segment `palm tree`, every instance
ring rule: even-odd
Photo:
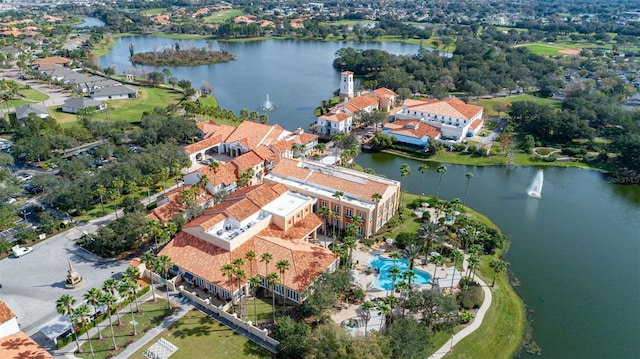
[[[136,312],[140,312],[139,306],[137,298],[138,298],[137,291],[138,286],[137,281],[139,278],[139,272],[135,267],[131,266],[129,266],[122,274],[124,278],[131,280],[131,282],[135,284],[133,289],[135,296]]]
[[[284,260],[281,260],[276,263],[276,267],[279,271],[281,280],[282,290],[282,301],[283,311],[284,309],[286,300],[285,273],[289,268],[290,264],[288,260],[282,259]]]
[[[233,273],[236,282],[238,282],[238,286],[240,294],[240,313],[243,313],[242,299],[243,297],[243,290],[240,290],[244,287],[240,285],[242,284],[242,282],[246,280],[247,276],[246,271],[240,268],[236,268]]]
[[[404,250],[404,256],[409,262],[409,269],[413,269],[414,267],[414,262],[421,252],[421,248],[419,245],[415,244],[409,244]]]
[[[365,325],[365,337],[367,334],[368,321],[370,320],[371,315],[371,311],[374,307],[375,309],[375,304],[373,302],[369,301],[364,301],[361,305],[361,309],[364,315],[363,314]]]
[[[437,171],[440,175],[439,174],[439,179],[437,191],[436,198],[439,198],[440,188],[443,175],[447,172],[447,167],[443,165],[439,165],[441,166],[438,166]]]
[[[228,278],[230,288],[231,288],[230,292],[231,294],[232,306],[235,313],[235,299],[233,282],[234,266],[230,264],[226,264],[221,267],[221,269],[222,275]]]
[[[274,324],[275,322],[275,292],[275,285],[278,283],[279,277],[277,273],[273,272],[274,273],[269,273],[267,276],[267,280],[268,284],[271,288],[272,296],[272,306],[273,318]]]
[[[113,329],[112,316],[112,312],[115,307],[117,303],[117,298],[112,294],[108,292],[102,292],[102,297],[101,302],[107,307],[107,311],[109,322],[110,329],[112,337],[113,350],[117,350],[118,348]]]
[[[73,311],[74,316],[80,319],[81,329],[88,325],[88,317],[90,312],[90,308],[86,305],[82,304]],[[92,358],[95,359],[95,356],[88,328],[86,332]]]
[[[474,176],[472,172],[468,172],[464,175],[467,179],[465,190],[462,202],[463,206],[465,203],[467,194],[470,181]]]
[[[115,279],[113,278],[109,278],[103,283],[102,290],[108,293],[109,293],[115,297],[116,292],[118,292],[119,282]],[[119,312],[116,307],[115,313],[116,311],[119,326],[123,324],[120,317]]]
[[[341,222],[342,213],[341,202],[341,198],[344,197],[344,192],[340,191],[335,191],[333,195],[332,196],[337,199],[338,199],[339,203],[338,211],[337,214],[339,215],[338,220],[338,230],[339,228],[340,230],[342,221]]]
[[[377,302],[376,307],[379,311],[379,315],[383,315],[387,320],[390,317],[392,310],[392,309],[388,303],[382,300],[381,300]],[[380,324],[379,332],[380,330],[381,332],[383,322],[385,322],[388,320],[382,321],[381,319]]]
[[[157,248],[158,244],[157,240],[158,234],[161,229],[161,225],[158,221],[154,220],[148,220],[146,224],[146,231],[147,235],[154,239],[155,248]],[[153,256],[150,252],[148,254]]]
[[[477,254],[473,253],[469,256],[468,261],[468,266],[469,266],[468,270],[469,272],[468,277],[472,280],[474,279],[475,275],[475,270],[480,261],[479,257]]]
[[[397,262],[397,260],[401,258],[402,257],[400,253],[396,251],[393,251],[389,256],[392,260],[393,258],[393,265],[396,266]]]
[[[490,263],[489,262],[489,267],[493,269],[494,272],[492,284],[491,286],[494,287],[496,279],[497,274],[505,270],[506,268],[506,263],[500,259],[496,258],[497,259],[492,259]]]
[[[146,252],[141,259],[141,262],[145,264],[150,273],[151,286],[152,298],[155,303],[156,299],[154,287],[154,273],[156,270],[156,257],[153,253],[149,252]]]
[[[342,239],[343,243],[343,246],[346,251],[346,264],[348,268],[351,268],[353,250],[356,248],[357,244],[355,237],[351,236],[347,236]]]
[[[261,259],[260,262],[265,262],[265,277],[269,274],[268,267],[269,264],[272,260],[273,259],[272,254],[268,253],[270,252],[265,252],[261,255]]]
[[[400,170],[400,174],[402,178],[402,187],[404,188],[403,192],[401,193],[401,203],[403,203],[404,196],[403,193],[404,192],[406,192],[405,184],[406,180],[406,177],[410,176],[412,174],[411,169],[409,165],[405,163],[406,164],[402,164]]]
[[[438,266],[441,266],[444,262],[444,260],[442,256],[440,255],[436,255],[431,258],[431,261],[435,264],[434,275],[431,282],[434,284],[436,283],[437,276],[437,272]]]
[[[253,264],[256,260],[257,255],[256,254],[254,251],[248,251],[245,255],[245,259],[247,259],[249,261],[250,265],[250,277],[253,277]]]
[[[154,181],[152,177],[147,175],[147,176],[142,177],[140,184],[144,187],[146,187],[148,198],[150,198],[150,189],[152,185],[153,187]]]
[[[323,232],[325,236],[328,235],[327,230],[327,223],[332,213],[330,209],[328,207],[324,206],[323,206],[318,210],[318,214],[323,218],[324,222]]]
[[[262,279],[257,275],[256,276],[252,276],[249,281],[252,290],[254,309],[255,324],[257,327],[258,320],[257,313],[256,296],[258,287],[260,287],[262,283]]]
[[[391,278],[392,282],[392,287],[391,292],[392,294],[395,290],[396,284],[396,280],[400,277],[402,273],[401,269],[397,266],[394,265],[393,267],[389,269],[389,277]]]
[[[171,305],[169,297],[169,293],[167,276],[169,272],[169,270],[173,265],[169,256],[165,255],[161,255],[157,257],[156,263],[157,269],[159,273],[162,277],[164,279],[167,299],[168,309],[171,309]]]
[[[95,194],[99,196],[103,214],[105,214],[104,201],[104,197],[107,193],[107,190],[105,186],[100,184],[100,185],[97,186],[95,190]]]
[[[94,310],[94,315],[96,315],[96,327],[98,327],[99,340],[102,340],[102,335],[98,325],[97,318],[98,308],[102,303],[103,292],[97,288],[92,288],[87,292],[85,293],[83,297],[87,302],[93,306]]]
[[[73,307],[76,304],[77,300],[70,295],[62,295],[56,302],[56,309],[59,314],[64,315],[68,317],[71,323],[71,329],[74,335],[77,347],[76,352],[80,353],[82,352],[80,346],[75,328],[75,323],[73,313],[74,312]]]
[[[463,259],[463,254],[459,250],[455,249],[451,253],[454,264],[453,262],[453,270],[451,283],[451,287],[453,287],[453,283],[455,276],[456,267],[458,262]]]
[[[134,294],[134,288],[135,284],[130,280],[125,278],[120,282],[120,286],[118,288],[121,297],[125,298],[129,302],[130,308],[130,312],[132,320],[131,323],[133,327],[133,336],[137,336],[136,322],[135,319],[133,305],[133,300],[135,299]]]
[[[427,172],[429,168],[428,164],[424,163],[418,167],[419,172],[421,173],[420,190],[420,199],[422,199],[422,195],[424,194],[423,190],[424,178],[425,173]]]
[[[433,222],[429,222],[422,225],[418,231],[418,237],[424,240],[422,247],[425,258],[430,254],[431,243],[434,239],[438,238],[437,232],[438,228],[437,224]]]

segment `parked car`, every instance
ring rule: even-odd
[[[202,159],[201,162],[202,164],[207,165],[211,164],[211,160],[207,159]]]
[[[12,247],[13,252],[15,257],[18,258],[27,254],[31,253],[33,250],[33,248],[31,247],[21,247],[18,245]]]

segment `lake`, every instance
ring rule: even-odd
[[[300,127],[306,129],[316,121],[312,111],[320,105],[322,100],[332,97],[332,93],[339,88],[340,73],[332,67],[335,52],[339,49],[345,47],[381,49],[394,54],[416,54],[419,47],[415,45],[396,43],[372,43],[364,44],[349,42],[344,43],[294,40],[270,40],[221,43],[203,40],[178,40],[150,36],[120,38],[110,53],[100,58],[101,67],[116,66],[116,72],[121,73],[134,67],[129,60],[129,45],[133,43],[136,52],[159,51],[164,48],[172,47],[177,41],[182,49],[190,47],[203,48],[212,45],[214,49],[223,48],[237,56],[236,60],[225,63],[208,65],[173,67],[136,66],[135,68],[149,72],[168,68],[176,78],[189,80],[194,88],[200,88],[203,80],[211,83],[215,89],[214,93],[221,107],[238,113],[242,108],[259,111],[259,106],[264,103],[268,94],[271,102],[278,106],[276,111],[267,113],[271,123],[277,123],[290,130]]]
[[[506,258],[510,269],[522,283],[516,290],[530,308],[534,338],[541,348],[543,358],[640,358],[638,335],[640,331],[640,270],[640,185],[612,185],[605,174],[592,170],[552,167],[543,169],[544,177],[541,199],[530,198],[526,192],[539,169],[534,167],[479,167],[445,164],[448,170],[443,177],[439,197],[449,200],[463,197],[467,180],[465,174],[471,171],[475,176],[470,182],[466,204],[486,215],[499,226],[512,242]],[[438,180],[437,163],[430,163],[421,188],[421,174],[418,170],[419,162],[380,153],[373,154],[363,153],[355,161],[366,168],[374,168],[376,172],[400,181],[400,168],[403,163],[409,164],[413,174],[406,178],[406,190],[415,194],[436,195]]]
[[[532,311],[533,336],[542,349],[544,358],[640,358],[640,269],[640,185],[623,186],[609,183],[606,176],[596,171],[571,168],[545,168],[542,198],[533,200],[525,192],[539,169],[532,167],[478,167],[447,165],[448,170],[442,182],[441,197],[449,200],[463,195],[467,172],[473,172],[466,203],[495,221],[512,241],[506,260],[511,263],[509,268],[522,283],[516,289]],[[311,111],[339,87],[339,72],[332,68],[333,55],[340,47],[375,48],[399,54],[417,52],[417,46],[394,43],[375,43],[365,44],[286,40],[223,43],[224,48],[238,56],[237,60],[222,64],[188,67],[169,67],[175,77],[190,80],[196,88],[204,80],[212,84],[221,107],[239,112],[242,108],[257,110],[269,94],[270,100],[279,106],[277,111],[269,113],[271,123],[278,123],[287,129],[306,128],[314,119]],[[175,40],[156,37],[130,37],[121,39],[109,55],[99,58],[102,67],[115,66],[119,74],[130,67],[128,43],[134,43],[136,51],[149,51],[174,45]],[[361,154],[356,162],[400,181],[399,170],[402,163],[410,163],[414,174],[407,178],[407,191],[420,194],[420,175],[417,162],[384,154]],[[422,192],[434,195],[438,178],[435,164],[425,177]],[[208,47],[206,40],[180,41],[180,46]],[[152,72],[154,67],[138,66]],[[211,42],[214,48],[221,46],[216,42]]]
[[[97,27],[101,27],[105,26],[105,23],[101,20],[97,18],[93,17],[82,17],[83,22],[79,24],[74,25],[73,27],[76,28],[87,28],[97,26]]]

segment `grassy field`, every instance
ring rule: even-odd
[[[155,9],[150,9],[142,11],[141,14],[146,15],[158,15],[163,13],[166,12],[167,9],[163,8],[153,8]]]
[[[47,100],[51,97],[50,96],[46,94],[33,89],[23,89],[17,92],[27,100],[35,102],[42,102]]]
[[[99,341],[97,335],[90,340],[95,354],[95,358],[99,359],[104,358],[111,358],[115,354],[119,353],[129,344],[143,336],[145,332],[160,324],[168,314],[167,309],[167,301],[160,299],[156,303],[151,302],[139,303],[141,313],[134,313],[137,334],[136,338],[132,336],[133,330],[131,323],[131,315],[126,308],[124,313],[120,314],[123,326],[116,325],[117,321],[117,315],[112,316],[114,333],[116,341],[119,347],[117,351],[112,350],[113,346],[108,321],[100,323],[103,339]],[[76,356],[82,358],[92,358],[90,351],[89,343],[85,341],[81,347],[83,354],[75,353]],[[86,340],[86,333],[84,337]]]
[[[271,354],[245,338],[200,312],[195,310],[188,313],[130,357],[136,359],[145,359],[142,353],[160,338],[164,338],[179,348],[170,358],[175,359],[221,359],[262,358],[272,358]]]
[[[257,323],[264,321],[271,321],[273,318],[273,309],[272,302],[271,298],[267,298],[263,299],[259,298],[256,299],[257,319]],[[245,315],[244,320],[249,321],[255,322],[254,306],[253,299],[246,301]],[[279,305],[276,297],[276,307]]]
[[[210,23],[222,23],[230,19],[240,16],[245,15],[244,11],[240,9],[228,9],[220,11],[211,13],[210,15],[201,19],[205,22]]]
[[[561,107],[561,101],[550,98],[544,98],[525,93],[501,98],[483,99],[472,100],[468,103],[475,105],[483,106],[485,114],[489,116],[496,116],[501,117],[507,114],[503,113],[499,113],[494,110],[494,104],[500,102],[509,104],[514,102],[521,101],[529,101],[534,102],[540,104],[548,104],[557,107]]]
[[[152,110],[157,107],[165,107],[169,104],[178,103],[182,96],[179,92],[157,88],[144,88],[140,87],[138,98],[131,99],[106,101],[109,109],[98,114],[96,118],[102,120],[112,120],[110,121],[123,120],[129,122],[139,122],[143,112]],[[57,108],[51,115],[64,127],[71,127],[76,125],[77,121],[77,116],[72,114],[63,113]]]

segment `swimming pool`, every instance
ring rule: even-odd
[[[387,290],[392,290],[392,280],[389,276],[389,271],[394,265],[394,260],[381,257],[382,256],[375,256],[368,262],[372,269],[378,268],[381,271],[374,283],[375,288]],[[423,284],[428,284],[431,278],[429,274],[414,268],[415,275],[412,279],[412,283]],[[396,260],[396,266],[399,267],[402,272],[406,271],[409,267],[408,260],[404,258]],[[397,278],[396,283],[402,280],[402,278]]]

